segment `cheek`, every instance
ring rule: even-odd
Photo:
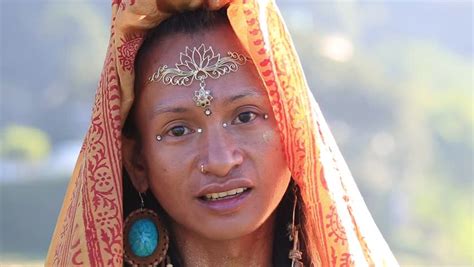
[[[274,135],[275,135],[273,131],[267,130],[269,131],[265,131],[262,135],[262,139],[265,144],[269,144],[273,141]]]
[[[191,200],[191,193],[189,180],[189,174],[184,171],[185,167],[181,163],[178,167],[175,161],[167,161],[159,160],[150,168],[149,175],[149,183],[151,192],[160,205],[174,221],[183,222],[190,221],[190,215],[187,205],[177,205],[177,203],[189,203]]]
[[[167,178],[175,176],[181,176],[180,173],[184,172],[187,168],[185,165],[192,151],[185,151],[181,148],[177,149],[171,145],[156,140],[156,136],[153,131],[150,131],[147,141],[143,143],[143,151],[146,163],[147,170],[149,177],[149,181],[162,180],[163,182],[175,180]]]
[[[187,200],[186,197],[190,195],[189,176],[190,176],[189,169],[186,163],[191,161],[187,158],[189,154],[188,152],[178,157],[178,152],[163,145],[154,143],[150,143],[145,153],[149,186],[151,191],[160,204],[168,213],[174,217],[170,212],[179,214],[185,212],[181,210],[182,205],[174,205],[177,203],[182,203]],[[181,159],[178,161],[175,159],[177,158]]]
[[[150,137],[148,142],[144,143],[144,147],[143,152],[145,157],[146,165],[148,176],[149,181],[151,182],[158,179],[164,179],[160,177],[164,177],[173,172],[174,167],[172,163],[172,159],[173,155],[167,156],[166,149],[163,149],[163,146],[157,141]]]
[[[264,190],[261,191],[269,201],[271,207],[276,208],[276,207],[285,193],[291,178],[291,174],[285,159],[283,148],[277,130],[269,129],[261,133],[260,141],[258,145],[256,144],[254,151],[255,153],[253,157],[255,162],[255,166],[259,174],[261,186]],[[273,190],[267,190],[271,188]]]
[[[287,164],[285,160],[284,154],[283,147],[280,141],[279,135],[277,131],[272,129],[269,129],[262,132],[257,145],[255,146],[259,148],[256,150],[265,161],[264,165],[270,165],[274,167],[270,169],[288,169]]]

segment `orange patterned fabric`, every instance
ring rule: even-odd
[[[301,189],[305,218],[304,235],[313,266],[398,266],[396,261],[372,219],[317,104],[308,87],[301,66],[290,37],[275,3],[269,0],[241,0],[232,2],[228,8],[228,16],[235,33],[252,58],[265,85],[279,126],[286,156],[293,178]],[[123,219],[122,196],[121,128],[133,101],[134,58],[147,32],[169,16],[159,5],[157,0],[112,0],[113,13],[110,41],[97,93],[90,125],[68,187],[49,250],[46,262],[46,266],[123,266],[122,234]]]

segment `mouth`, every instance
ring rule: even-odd
[[[223,215],[227,215],[235,213],[247,205],[252,197],[252,193],[254,190],[254,185],[252,180],[244,178],[236,178],[234,179],[230,179],[223,183],[211,183],[201,187],[196,196],[199,204],[206,210],[214,214]]]
[[[211,193],[206,194],[198,198],[204,201],[208,201],[213,202],[217,201],[230,199],[235,198],[237,198],[246,193],[246,192],[251,190],[250,188],[246,187],[241,187],[233,189],[227,191]]]

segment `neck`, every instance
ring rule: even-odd
[[[173,236],[183,262],[184,266],[194,266],[198,267],[205,266],[231,266],[235,267],[242,266],[272,266],[272,254],[274,234],[274,227],[275,217],[273,214],[265,223],[252,233],[235,239],[227,240],[214,240],[208,239],[188,230],[173,222],[172,228]]]

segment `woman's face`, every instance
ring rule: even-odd
[[[205,82],[213,97],[210,107],[213,115],[205,116],[203,108],[197,106],[193,99],[194,94],[199,88],[199,82],[195,81],[189,86],[164,85],[162,81],[147,83],[148,78],[161,66],[166,65],[172,69],[180,60],[180,53],[185,51],[185,47],[198,48],[202,43],[224,57],[230,52],[245,54],[230,26],[221,26],[197,35],[177,34],[166,37],[155,44],[141,60],[137,75],[140,93],[137,97],[135,119],[141,139],[141,152],[134,160],[139,163],[132,170],[128,169],[139,191],[150,189],[163,208],[167,211],[175,225],[212,240],[228,240],[252,233],[265,222],[276,208],[283,196],[290,181],[290,174],[284,158],[283,151],[272,110],[267,94],[252,62],[239,66],[239,70],[224,75],[217,79],[207,78]],[[212,196],[224,192],[235,194],[216,199],[208,199]],[[201,164],[204,164],[205,173],[201,172]],[[160,141],[156,140],[158,134],[162,137]]]

